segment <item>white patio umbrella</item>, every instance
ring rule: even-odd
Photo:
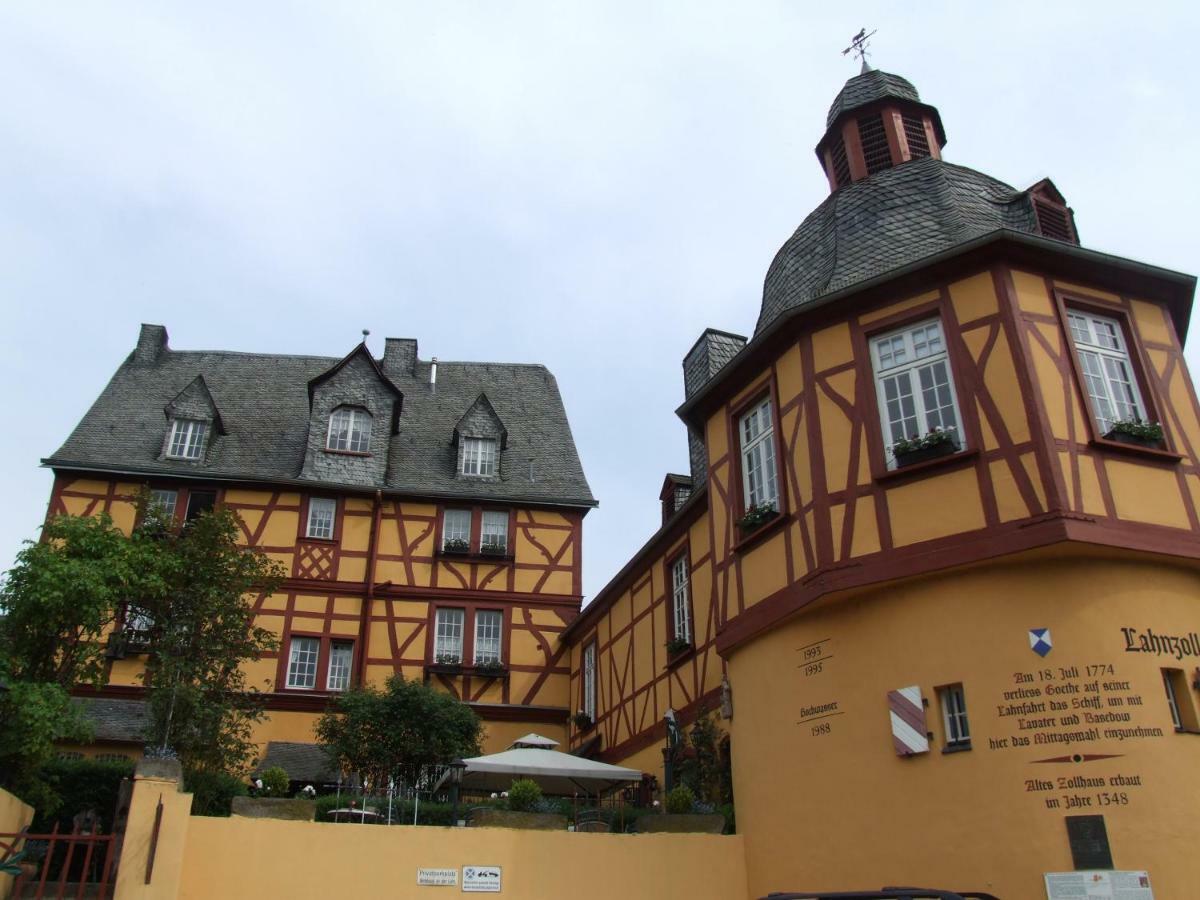
[[[517,741],[506,751],[462,760],[467,765],[462,778],[462,788],[480,791],[503,791],[508,789],[515,778],[530,778],[548,795],[601,794],[641,781],[642,771],[612,765],[571,755],[554,750],[557,742],[536,734],[529,734]]]

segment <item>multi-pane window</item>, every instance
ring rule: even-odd
[[[344,691],[349,687],[351,667],[353,654],[353,643],[349,641],[333,641],[330,646],[330,650],[327,679],[327,691]]]
[[[365,453],[369,451],[371,428],[371,416],[366,410],[350,407],[339,407],[330,417],[326,448],[332,450],[358,452]]]
[[[435,662],[461,662],[463,653],[464,609],[439,608],[436,615],[435,638]]]
[[[673,631],[674,639],[691,642],[692,638],[692,631],[691,612],[689,598],[689,579],[687,554],[685,552],[675,559],[671,567],[672,591]]]
[[[508,529],[509,515],[507,511],[486,510],[482,513],[481,532],[481,551],[499,554],[506,554],[508,547]]]
[[[594,642],[584,647],[582,658],[583,712],[594,722],[596,718],[596,646]]]
[[[1145,420],[1145,408],[1133,371],[1123,329],[1117,320],[1078,311],[1069,311],[1068,321],[1086,388],[1092,403],[1100,434],[1107,434],[1117,421]]]
[[[308,518],[306,532],[307,538],[328,539],[333,538],[336,503],[333,499],[313,497],[309,499]]]
[[[747,508],[767,506],[778,508],[778,501],[774,435],[770,398],[766,397],[739,419],[739,428],[742,464],[743,499]]]
[[[178,495],[176,490],[155,489],[150,491],[150,503],[162,518],[169,520],[174,518]]]
[[[207,423],[199,420],[183,419],[172,419],[171,428],[166,455],[171,458],[193,460],[200,459],[203,454],[207,429]]]
[[[189,522],[195,519],[202,514],[210,511],[214,508],[216,501],[216,491],[189,490],[187,508],[184,519]]]
[[[940,688],[938,692],[941,706],[945,731],[945,742],[947,747],[965,747],[970,745],[970,733],[964,694],[962,684],[956,684]]]
[[[475,626],[474,661],[476,665],[483,663],[497,663],[501,661],[501,642],[503,619],[503,615],[500,611],[488,610],[481,610],[476,613]]]
[[[934,319],[874,338],[871,343],[873,364],[885,443],[889,448],[899,441],[919,438],[933,431],[953,431],[956,435],[955,443],[961,448],[963,438],[949,358],[940,321]]]
[[[497,443],[495,439],[463,437],[461,456],[461,474],[466,475],[491,476],[496,475],[497,463]]]
[[[286,686],[292,689],[311,689],[315,688],[319,654],[319,639],[314,637],[293,637],[291,641]]]
[[[443,524],[442,545],[443,549],[462,551],[469,549],[471,524],[471,514],[469,510],[459,509],[445,509],[443,516]]]

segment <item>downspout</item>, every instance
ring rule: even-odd
[[[361,687],[364,683],[366,661],[368,656],[369,622],[375,584],[375,574],[378,540],[382,511],[382,492],[376,489],[371,529],[369,540],[366,573],[366,588],[363,599],[358,644],[359,650],[354,683]]]

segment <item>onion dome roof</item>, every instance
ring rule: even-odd
[[[929,157],[904,163],[838,189],[814,210],[778,252],[767,274],[756,334],[787,310],[812,302],[826,295],[908,265],[999,229],[1039,233],[1031,195],[974,170]]]
[[[826,128],[832,126],[836,119],[844,113],[886,98],[894,98],[916,102],[920,102],[918,91],[910,82],[900,76],[876,70],[870,69],[848,80],[834,100],[827,115]]]

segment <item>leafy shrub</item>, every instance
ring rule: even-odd
[[[565,816],[570,819],[572,815],[572,806],[571,802],[565,798],[554,798],[542,797],[533,804],[532,812]]]
[[[264,797],[287,797],[290,781],[286,771],[282,767],[274,766],[263,771],[259,777],[262,783],[260,795]]]
[[[688,814],[692,812],[696,802],[695,793],[685,785],[679,785],[671,790],[666,796],[666,811],[670,814]]]
[[[73,817],[81,811],[94,810],[100,818],[104,832],[111,832],[121,782],[133,775],[134,765],[133,761],[99,761],[87,758],[72,760],[55,759],[45,764],[39,771],[39,778],[62,798],[51,816],[39,810],[33,822],[33,832],[49,832],[57,821],[62,829],[70,831]]]
[[[736,823],[734,806],[731,802],[720,806],[717,811],[725,817],[726,825],[723,833],[728,834],[736,834]]]
[[[541,788],[532,779],[518,779],[513,782],[508,792],[508,805],[510,810],[526,812],[533,811],[536,805],[542,798]]]
[[[248,792],[247,786],[240,778],[226,773],[207,770],[184,769],[184,790],[193,794],[191,815],[205,816],[228,817],[231,813],[231,803],[234,796],[245,796]]]

